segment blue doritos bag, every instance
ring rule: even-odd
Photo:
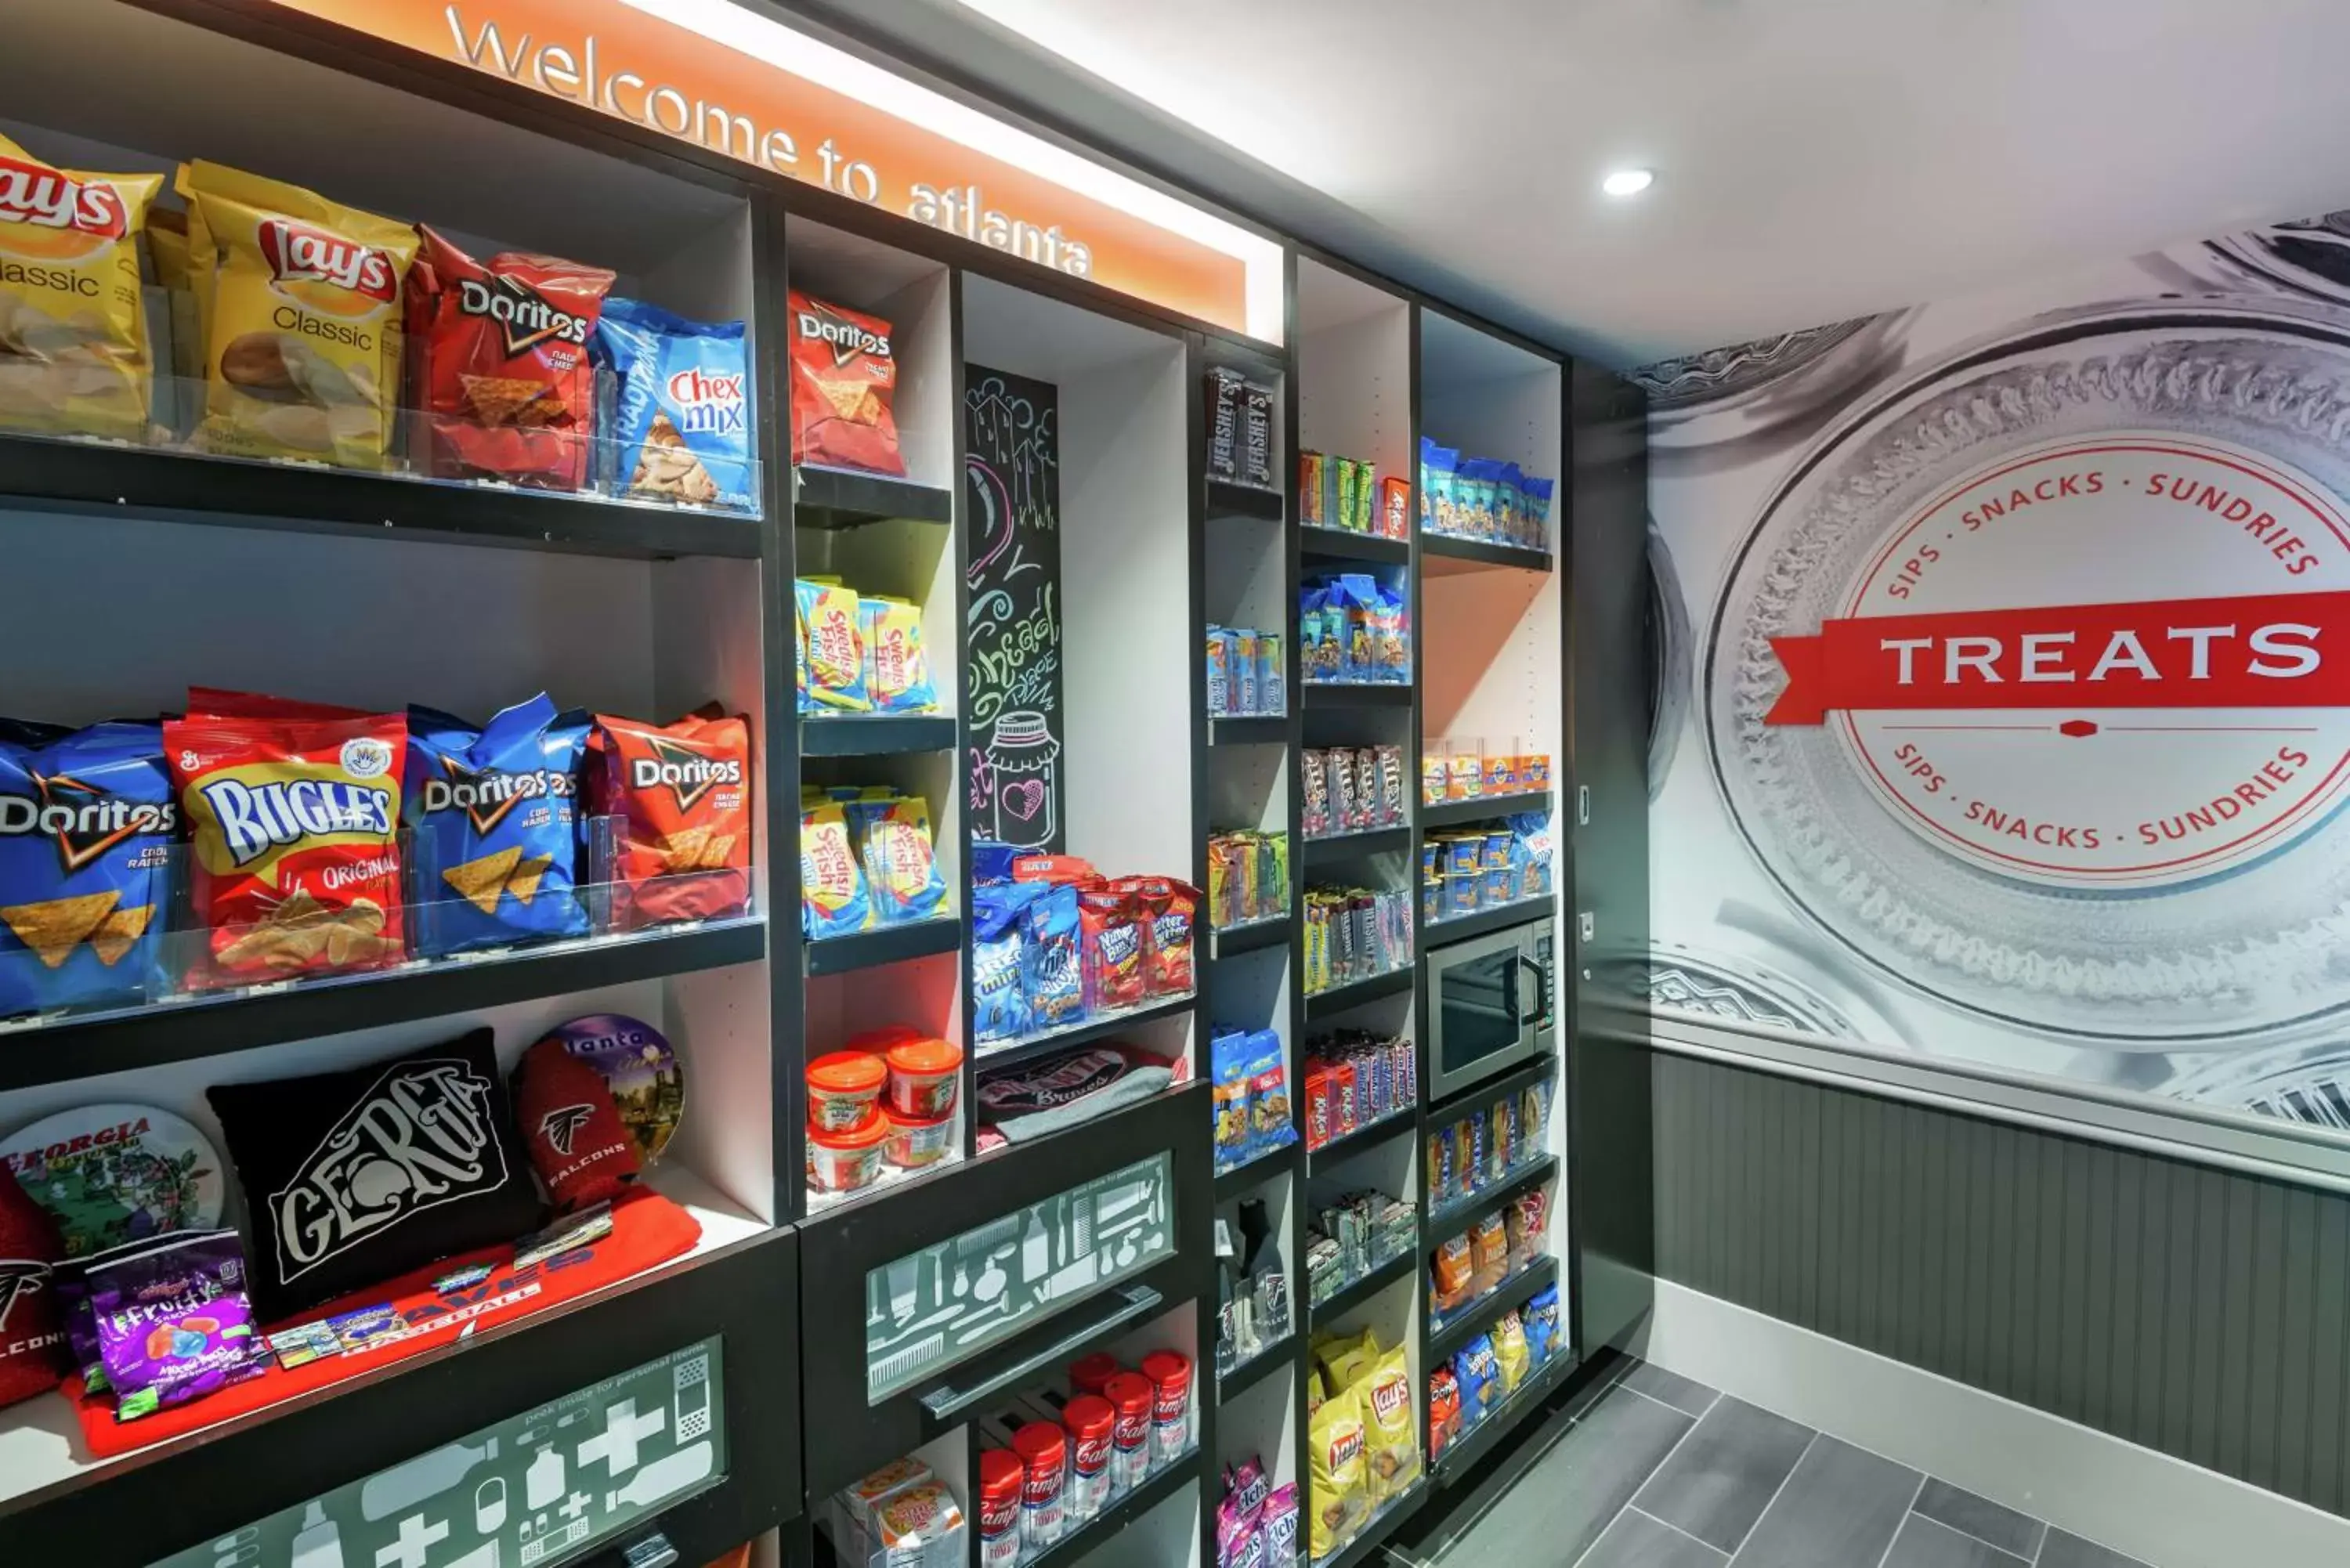
[[[595,331],[593,355],[617,379],[607,403],[611,421],[607,486],[615,493],[660,501],[747,510],[753,506],[752,414],[743,322],[695,323],[644,302],[608,296]]]
[[[107,722],[76,732],[6,722],[0,729],[0,1018],[67,1007],[136,1002],[161,995],[170,988],[165,955],[177,818],[159,723]]]
[[[577,818],[578,783],[590,723],[586,713],[559,713],[551,699],[543,694],[500,712],[481,728],[430,709],[411,708],[401,813],[411,836],[409,858],[413,951],[431,956],[546,939],[585,935],[590,922],[577,892],[580,848]]]

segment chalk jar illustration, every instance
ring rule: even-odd
[[[985,753],[987,773],[992,782],[992,836],[997,841],[1024,848],[1050,845],[1056,837],[1057,761],[1062,745],[1050,732],[1044,714],[1025,710],[1003,713],[995,721]]]

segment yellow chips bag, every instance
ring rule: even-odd
[[[1313,1414],[1309,1421],[1308,1485],[1310,1555],[1316,1560],[1326,1556],[1353,1537],[1369,1512],[1371,1501],[1367,1477],[1366,1430],[1356,1390],[1345,1387],[1332,1394]]]
[[[190,267],[205,341],[205,412],[198,438],[207,449],[230,455],[318,459],[347,467],[380,468],[390,447],[402,350],[401,286],[419,240],[405,224],[334,203],[305,189],[210,163],[182,164],[176,186],[189,200]]]
[[[0,135],[0,425],[47,434],[90,434],[142,441],[146,435],[152,379],[136,241],[148,206],[161,188],[161,175],[102,174],[54,168]]]
[[[1401,1495],[1419,1480],[1421,1471],[1420,1453],[1414,1418],[1414,1399],[1406,1351],[1401,1345],[1381,1356],[1366,1375],[1357,1393],[1365,1434],[1367,1480],[1371,1501],[1376,1504]]]

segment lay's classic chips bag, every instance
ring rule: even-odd
[[[387,456],[401,380],[403,281],[420,242],[408,225],[338,204],[302,188],[210,163],[192,162],[180,169],[176,188],[189,199],[189,267],[205,340],[205,414],[197,434],[207,449],[228,455],[318,460],[347,467],[381,468]]]
[[[558,714],[552,699],[543,694],[498,713],[480,728],[427,708],[410,708],[402,810],[411,832],[409,853],[413,950],[426,956],[587,933],[589,919],[577,896],[577,789],[589,725],[584,713]]]
[[[165,748],[191,843],[197,919],[209,929],[210,962],[192,968],[187,983],[201,988],[380,967],[403,955],[402,881],[399,836],[406,719],[231,693],[192,691],[188,716],[163,723]]]
[[[12,726],[0,733],[0,1018],[64,1007],[137,1002],[165,990],[164,936],[176,819],[160,725],[113,722],[68,734]]]
[[[161,175],[110,175],[57,169],[0,135],[0,425],[49,434],[88,434],[141,441],[145,440],[152,381],[136,242],[147,208],[162,183]]]

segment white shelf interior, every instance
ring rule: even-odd
[[[1303,449],[1372,462],[1379,473],[1416,480],[1416,460],[1411,449],[1411,306],[1406,300],[1306,256],[1298,258],[1296,364],[1300,379],[1300,441]]]

